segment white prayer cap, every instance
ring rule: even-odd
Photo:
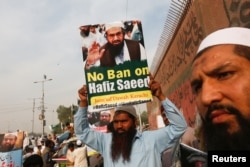
[[[17,138],[17,133],[15,132],[11,132],[13,133],[5,133],[4,137],[12,136],[16,136]]]
[[[106,31],[110,29],[111,28],[116,27],[120,27],[124,29],[124,24],[120,21],[115,21],[117,22],[113,22],[105,24],[105,29]]]
[[[250,47],[250,30],[249,28],[237,27],[228,27],[230,28],[226,28],[218,30],[208,35],[201,43],[196,54],[197,55],[202,51],[207,48],[212,46],[224,44],[233,44],[246,46]]]
[[[110,110],[103,110],[99,112],[101,113],[99,114],[109,114],[110,115],[111,114]]]
[[[82,144],[81,140],[77,140],[76,144],[77,146],[81,146]]]

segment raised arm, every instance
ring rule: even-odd
[[[157,97],[161,102],[163,109],[164,107],[164,112],[168,119],[169,123],[169,125],[161,129],[157,132],[156,132],[159,136],[158,140],[157,145],[161,151],[163,151],[173,146],[178,139],[182,136],[185,131],[187,127],[187,125],[182,113],[176,107],[163,93],[159,82],[155,81],[153,77],[150,74],[150,78],[149,87],[151,90],[153,95]]]
[[[87,145],[101,153],[102,153],[102,150],[104,142],[104,138],[103,138],[105,134],[101,132],[96,131],[89,127],[89,123],[87,114],[88,112],[87,108],[88,104],[87,97],[87,88],[84,84],[84,86],[78,90],[78,93],[80,100],[79,108],[77,112],[74,116],[74,125],[75,133],[78,139],[85,143]]]

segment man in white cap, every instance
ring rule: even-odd
[[[207,36],[201,43],[197,53],[193,61],[192,66],[191,86],[194,93],[197,106],[200,124],[198,136],[201,142],[202,149],[205,151],[228,150],[250,150],[250,142],[249,138],[250,134],[250,58],[250,29],[241,27],[231,27],[218,30]]]
[[[186,129],[187,125],[181,112],[176,107],[163,93],[160,86],[160,83],[156,82],[152,76],[150,76],[149,88],[151,89],[152,94],[158,98],[164,108],[165,113],[169,120],[169,125],[154,131],[148,131],[140,132],[135,129],[138,123],[136,111],[133,106],[123,106],[116,109],[114,114],[112,123],[113,127],[111,133],[104,133],[90,129],[87,117],[87,89],[84,85],[78,92],[80,99],[79,109],[74,117],[75,131],[77,138],[84,142],[85,144],[98,151],[103,157],[104,163],[104,167],[162,167],[161,158],[163,151],[172,147],[180,138]]]
[[[102,110],[104,111],[100,111],[100,117],[98,122],[94,123],[94,126],[97,127],[107,126],[110,122],[111,120],[111,115],[110,110]]]
[[[88,68],[93,65],[95,66],[99,66],[112,67],[125,61],[132,61],[136,60],[138,61],[146,59],[146,55],[144,47],[138,42],[138,41],[125,39],[125,34],[124,23],[122,22],[113,22],[105,25],[105,35],[107,42],[104,46],[101,47],[99,43],[95,42],[92,44],[90,48],[89,47],[88,55],[85,67]]]
[[[17,149],[15,147],[15,146],[17,139],[17,135],[14,131],[14,133],[5,133],[0,147],[0,152],[6,152]]]

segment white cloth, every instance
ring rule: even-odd
[[[68,148],[66,155],[67,160],[71,163],[67,164],[67,167],[74,167],[74,151],[76,150],[72,151],[69,149]]]
[[[236,44],[250,47],[250,30],[249,28],[237,27],[228,27],[230,28],[226,28],[218,30],[208,35],[201,43],[196,54],[197,55],[203,50],[209,47],[217,45],[226,44]]]
[[[87,158],[87,147],[85,146],[81,147],[79,147],[74,150],[74,167],[88,167]]]

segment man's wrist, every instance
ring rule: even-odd
[[[164,101],[166,98],[166,96],[164,94],[160,94],[162,95],[158,96],[158,98],[160,101]]]
[[[86,101],[80,101],[79,106],[82,107],[87,107],[88,105]]]

